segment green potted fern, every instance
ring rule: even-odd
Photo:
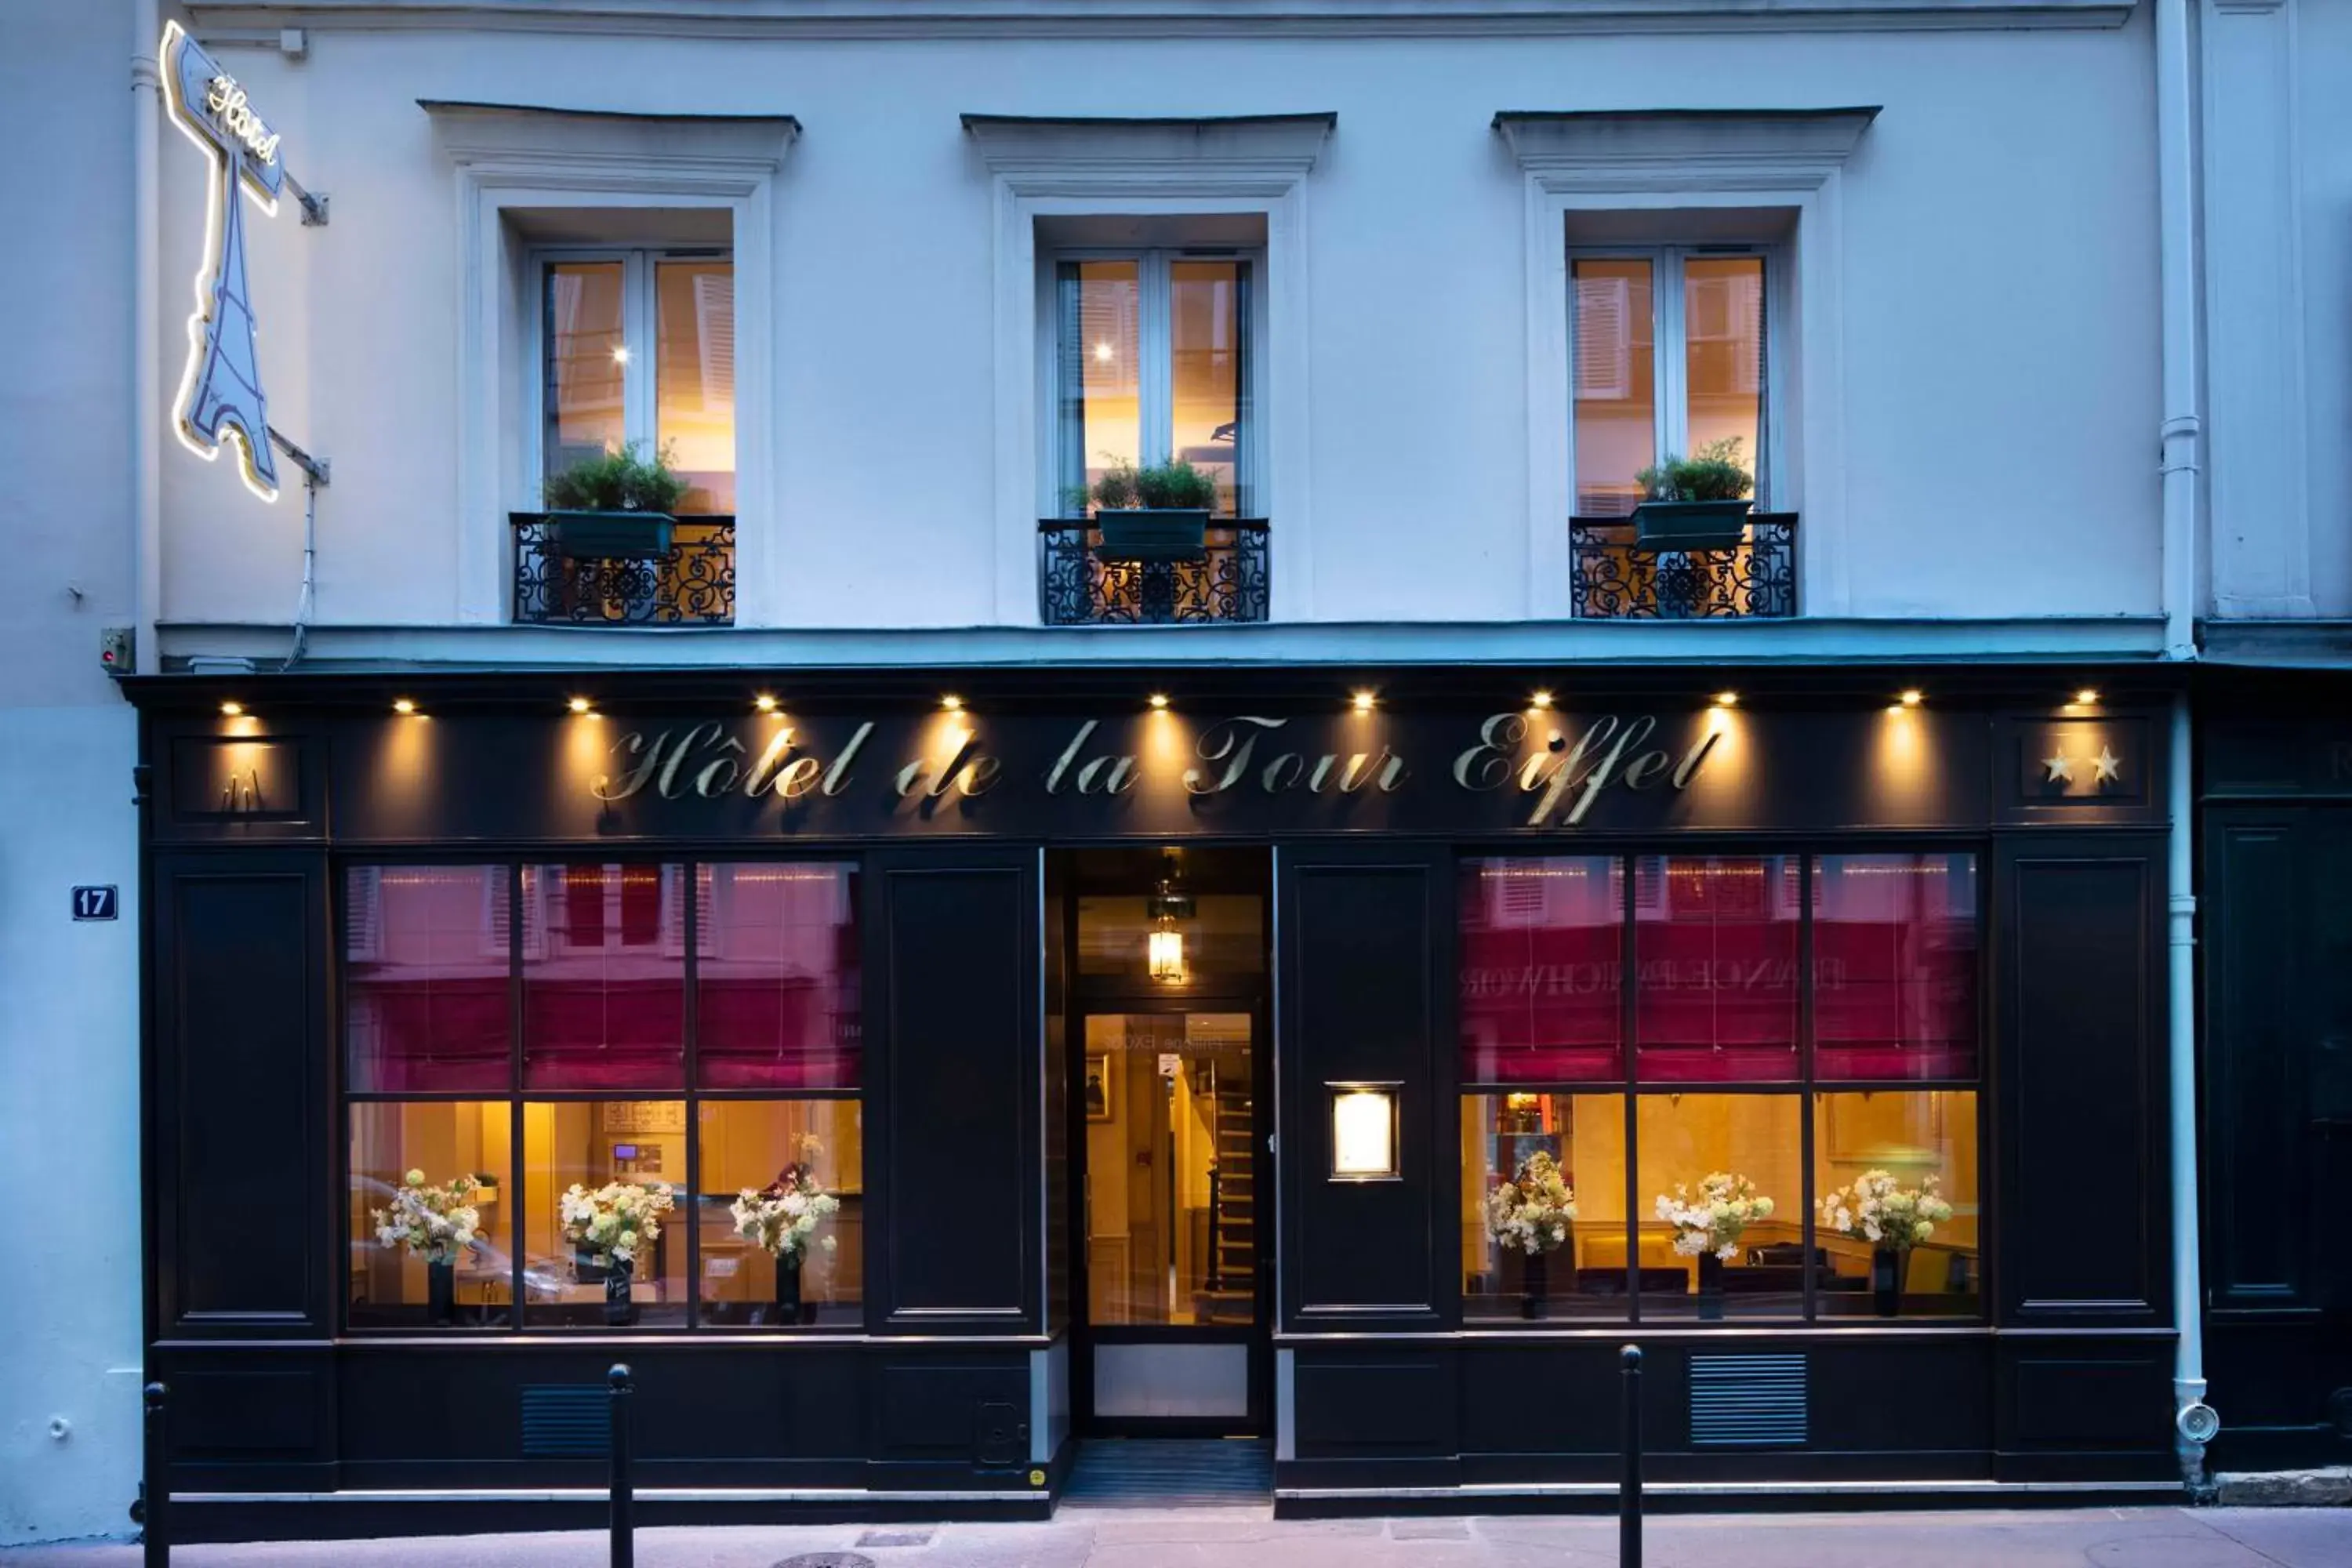
[[[569,558],[656,559],[671,550],[675,509],[689,487],[670,467],[667,447],[643,456],[638,442],[630,442],[576,463],[547,480],[542,492],[551,541],[556,553]]]
[[[1217,500],[1215,479],[1180,457],[1167,461],[1139,467],[1129,461],[1116,462],[1084,495],[1096,506],[1094,520],[1100,537],[1095,553],[1101,559],[1126,561],[1198,561],[1205,556],[1205,530]]]
[[[1634,478],[1644,497],[1633,514],[1639,544],[1652,549],[1691,550],[1730,547],[1738,544],[1753,504],[1753,476],[1740,461],[1741,439],[1727,437],[1696,448],[1688,458],[1667,454],[1660,463],[1639,470]]]

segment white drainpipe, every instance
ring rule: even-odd
[[[161,481],[163,401],[160,362],[159,231],[160,221],[158,169],[162,120],[159,52],[162,32],[159,0],[139,0],[133,8],[131,59],[133,231],[131,289],[133,310],[129,426],[132,473],[134,669],[152,674],[160,668],[156,626],[161,601]]]
[[[2155,15],[2163,415],[2161,426],[2162,585],[2168,660],[2195,661],[2201,445],[2195,108],[2189,0],[2157,0]],[[2174,1380],[2177,1444],[2183,1479],[2195,1494],[2205,1493],[2204,1447],[2219,1430],[2219,1416],[2204,1403],[2196,1056],[2193,743],[2189,699],[2185,691],[2174,695],[2170,731],[2168,993],[2173,1300],[2179,1326]]]

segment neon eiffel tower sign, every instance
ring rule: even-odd
[[[205,257],[196,278],[197,310],[189,322],[191,353],[174,415],[183,443],[208,460],[217,456],[226,439],[234,438],[246,483],[265,500],[275,500],[278,486],[255,340],[256,325],[247,284],[245,220],[240,188],[268,216],[274,216],[288,176],[278,153],[278,135],[251,109],[243,89],[174,22],[166,25],[161,56],[161,74],[170,117],[212,163]]]

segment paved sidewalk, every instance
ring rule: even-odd
[[[1052,1523],[653,1529],[637,1533],[640,1568],[780,1568],[797,1556],[814,1553],[826,1568],[1614,1568],[1614,1520],[1535,1516],[1276,1522],[1262,1510],[1103,1510],[1066,1509]],[[1671,1516],[1650,1521],[1645,1540],[1646,1568],[2352,1568],[2352,1510],[2154,1509],[2001,1512]],[[606,1561],[604,1537],[588,1532],[184,1548],[173,1554],[182,1568],[594,1568]],[[0,1568],[137,1568],[136,1546],[94,1544],[0,1550]]]

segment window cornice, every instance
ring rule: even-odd
[[[740,38],[1327,37],[1529,37],[1712,31],[1868,31],[2116,27],[2131,16],[2135,0],[302,0],[290,4],[197,2],[188,6],[203,37],[275,43],[278,28],[448,31],[478,30]]]
[[[1223,185],[1254,175],[1289,184],[1306,176],[1337,124],[1335,112],[1186,118],[1042,118],[963,114],[961,121],[991,174],[1013,179],[1119,171],[1131,179],[1156,172],[1178,175],[1198,170]]]
[[[1728,189],[1822,182],[1846,162],[1881,110],[1874,106],[1814,110],[1497,112],[1492,126],[1530,175],[1548,191]]]

